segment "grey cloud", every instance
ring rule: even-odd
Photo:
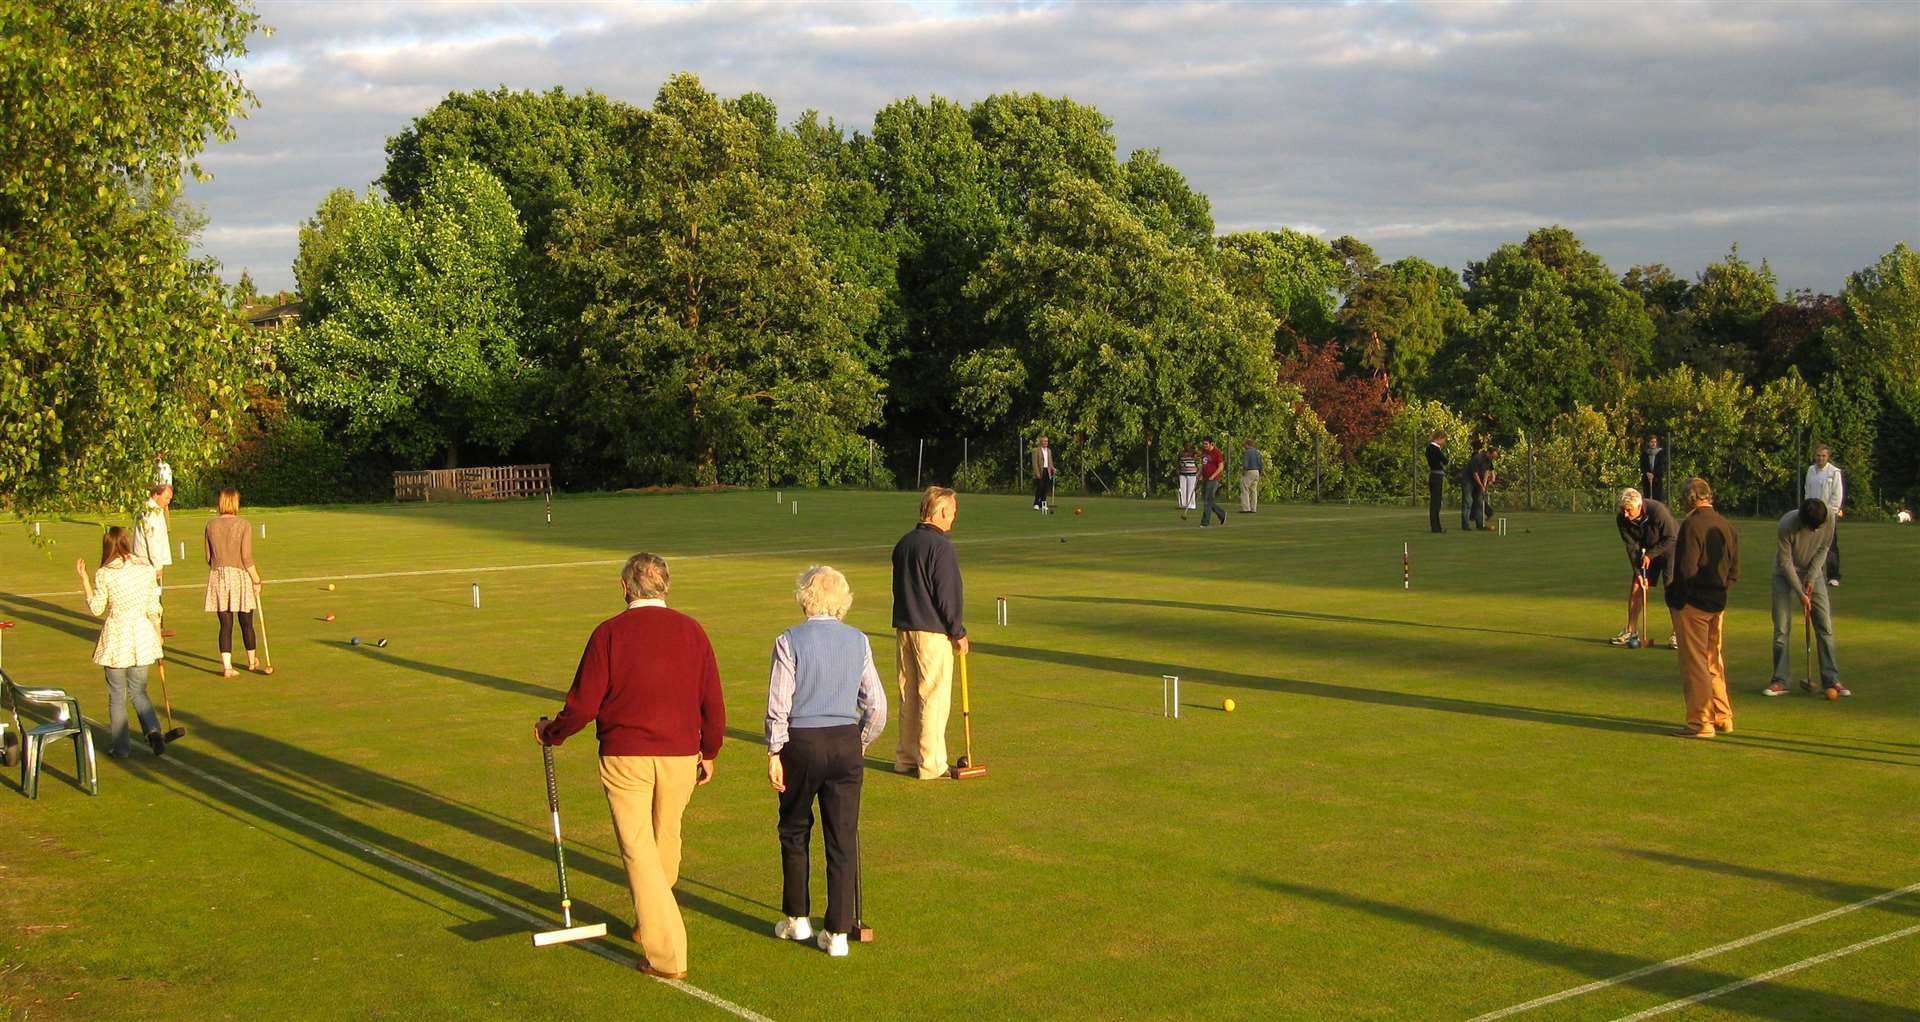
[[[267,287],[290,285],[293,229],[333,186],[363,188],[381,172],[384,140],[451,91],[491,87],[588,89],[646,104],[668,74],[689,69],[718,93],[765,92],[789,118],[811,107],[856,130],[893,99],[937,94],[968,102],[992,92],[1036,90],[1094,104],[1113,121],[1122,152],[1152,146],[1209,196],[1222,229],[1297,227],[1363,237],[1389,259],[1413,253],[1457,268],[1544,222],[1570,225],[1616,268],[1660,260],[1690,274],[1738,241],[1749,258],[1769,257],[1786,285],[1831,291],[1920,225],[1920,12],[1913,4],[1862,4],[964,5],[932,9],[900,4],[501,5],[272,2],[261,7],[276,36],[258,40],[245,70],[263,103],[233,142],[206,156],[217,181],[193,191],[212,216],[204,248]]]

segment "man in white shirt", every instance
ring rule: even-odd
[[[170,487],[174,485],[173,471],[167,460],[167,455],[163,452],[156,455],[155,470],[153,484],[157,486],[166,486]]]
[[[173,559],[168,526],[168,511],[174,491],[170,485],[155,484],[150,491],[150,497],[135,520],[132,547],[134,557],[145,561],[154,568],[157,581],[163,574],[164,568],[171,565]]]
[[[1844,484],[1841,470],[1830,462],[1831,455],[1830,448],[1824,444],[1816,447],[1814,463],[1807,469],[1803,498],[1818,498],[1828,506],[1832,520],[1831,530],[1833,534],[1826,556],[1825,574],[1829,587],[1840,586],[1840,564],[1837,531],[1839,519],[1845,516],[1842,507],[1844,492]]]

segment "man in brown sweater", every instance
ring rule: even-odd
[[[1722,651],[1722,625],[1729,588],[1739,577],[1737,534],[1729,522],[1713,508],[1711,488],[1703,478],[1688,479],[1681,492],[1682,505],[1689,511],[1677,534],[1671,580],[1666,590],[1666,600],[1674,615],[1686,706],[1686,727],[1673,733],[1680,737],[1705,738],[1734,730]]]
[[[688,958],[685,926],[673,894],[681,857],[681,818],[695,786],[710,782],[725,730],[725,712],[716,660],[708,636],[695,620],[664,605],[671,578],[665,560],[642,552],[630,558],[621,572],[627,610],[599,625],[591,635],[561,713],[535,732],[541,743],[556,746],[590,722],[597,722],[601,773],[633,898],[637,920],[635,938],[647,955],[641,971],[666,979],[685,978]]]

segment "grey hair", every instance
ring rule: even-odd
[[[842,620],[851,606],[853,598],[849,584],[843,573],[830,566],[815,564],[799,574],[795,584],[795,599],[810,618],[824,614]]]
[[[1623,509],[1633,506],[1640,505],[1643,501],[1643,496],[1636,488],[1628,487],[1623,490],[1619,497],[1619,507]]]
[[[670,573],[665,559],[652,553],[642,552],[629,557],[620,574],[624,585],[633,598],[652,599],[664,599],[670,589]]]

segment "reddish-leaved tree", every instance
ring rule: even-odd
[[[1295,354],[1279,361],[1278,376],[1301,387],[1305,400],[1339,442],[1343,458],[1351,463],[1359,449],[1387,428],[1401,403],[1389,395],[1388,380],[1383,374],[1351,375],[1345,370],[1342,345],[1337,339],[1317,346],[1303,340],[1295,340]]]

